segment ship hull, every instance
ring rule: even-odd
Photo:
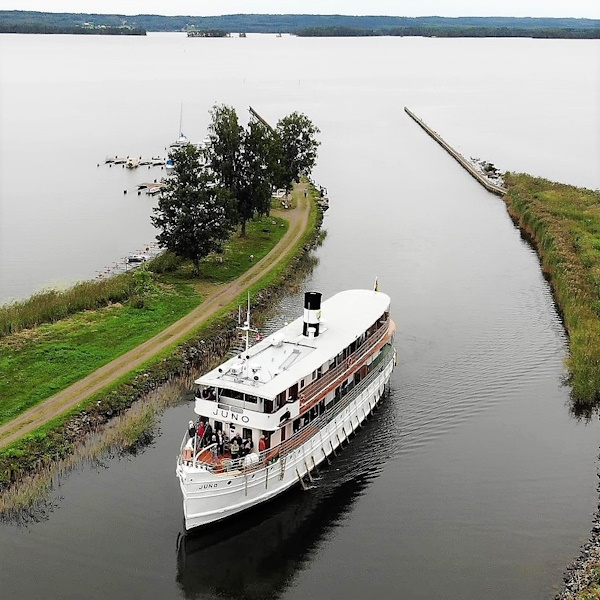
[[[343,398],[338,409],[330,418],[328,422],[298,447],[268,464],[254,466],[244,472],[238,471],[215,473],[198,466],[194,467],[179,462],[177,472],[183,496],[183,506],[186,530],[198,528],[236,515],[247,509],[272,499],[295,485],[305,485],[305,480],[316,467],[329,459],[370,414],[383,396],[396,362],[395,351],[390,351],[380,367]]]

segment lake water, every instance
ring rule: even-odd
[[[536,256],[511,223],[501,199],[487,193],[402,112],[408,106],[467,156],[486,158],[504,170],[521,171],[592,188],[600,188],[600,43],[593,40],[308,39],[268,36],[214,40],[189,39],[179,34],[156,34],[141,38],[86,38],[74,36],[0,36],[0,301],[22,297],[45,285],[88,277],[154,238],[148,215],[156,201],[132,191],[137,183],[161,176],[159,171],[112,169],[102,164],[106,155],[157,155],[178,135],[181,105],[184,131],[193,141],[204,137],[212,103],[234,104],[242,118],[250,104],[272,123],[295,109],[306,113],[323,131],[316,180],[327,188],[332,207],[325,216],[326,242],[317,252],[320,262],[306,286],[329,295],[349,287],[371,287],[376,275],[392,298],[400,362],[392,380],[392,392],[376,414],[308,492],[296,491],[243,518],[194,536],[183,536],[181,500],[174,468],[179,443],[192,408],[188,402],[165,413],[157,440],[139,456],[107,462],[108,469],[85,469],[71,476],[56,493],[57,508],[45,520],[25,527],[0,526],[0,589],[7,598],[49,597],[286,598],[364,597],[550,599],[560,583],[563,571],[588,536],[597,501],[596,481],[599,434],[596,420],[585,424],[569,414],[569,389],[563,385],[566,338]],[[278,308],[286,316],[300,314],[301,298],[289,297]]]

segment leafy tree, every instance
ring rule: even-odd
[[[244,133],[240,172],[241,176],[238,186],[237,197],[237,205],[238,221],[241,225],[241,235],[245,236],[246,222],[252,218],[255,213],[262,215],[268,215],[271,207],[271,195],[274,179],[272,160],[273,137],[270,131],[260,123],[251,121]]]
[[[269,214],[271,191],[274,180],[272,157],[273,137],[270,131],[260,123],[250,122],[247,129],[240,127],[235,109],[225,106],[214,106],[211,112],[212,119],[209,129],[210,143],[205,152],[207,162],[220,184],[227,189],[234,200],[237,223],[241,226],[241,236],[245,235],[247,222],[256,214]]]
[[[183,258],[191,260],[194,266],[195,273],[199,274],[201,260],[212,252],[219,252],[232,230],[229,196],[223,188],[215,185],[214,181],[201,166],[199,161],[200,153],[192,144],[169,154],[174,163],[173,173],[167,178],[164,190],[154,211],[152,222],[161,232],[156,236],[159,244]]]
[[[231,191],[235,198],[240,180],[240,162],[244,132],[238,121],[237,113],[233,107],[221,105],[212,107],[211,114],[211,122],[208,128],[210,142],[205,152],[208,164],[216,176],[219,183]]]
[[[284,187],[289,193],[295,181],[299,181],[301,175],[308,175],[315,164],[319,142],[315,139],[319,130],[305,115],[295,112],[281,120],[274,131],[260,122],[251,121],[246,130],[240,125],[234,108],[222,105],[213,107],[211,113],[212,119],[209,129],[210,142],[205,152],[205,158],[219,185],[228,190],[235,203],[236,221],[241,227],[241,236],[245,235],[246,223],[256,214],[268,214],[270,209],[272,187]]]
[[[287,193],[291,190],[294,181],[299,183],[301,175],[309,175],[316,162],[317,149],[321,142],[316,140],[316,135],[321,131],[302,113],[294,112],[279,121],[276,128],[276,134],[278,150],[276,154],[277,162],[276,180],[279,187],[285,188]]]

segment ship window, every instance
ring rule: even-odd
[[[243,432],[242,435],[244,440],[248,439],[246,438],[251,438],[252,440],[252,430],[248,428],[243,428]]]
[[[280,408],[285,402],[285,392],[281,392],[281,393],[277,395],[275,406],[276,410]]]
[[[216,421],[215,419],[214,426],[215,431],[222,431],[223,429],[223,425],[220,421]]]
[[[258,403],[258,399],[256,396],[250,395],[246,395],[245,397],[245,401],[247,402],[254,403],[254,404]]]
[[[303,378],[300,382],[300,388],[303,388],[305,384],[305,380]]]
[[[294,401],[297,399],[298,395],[298,384],[295,384],[289,388],[288,393],[288,398],[290,402]]]

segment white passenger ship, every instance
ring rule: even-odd
[[[198,379],[198,391],[195,403],[195,412],[217,437],[217,442],[199,436],[202,430],[184,434],[176,470],[183,495],[183,506],[187,530],[226,518],[270,499],[299,482],[305,487],[304,479],[345,441],[371,412],[382,397],[396,362],[396,352],[393,345],[395,325],[390,316],[390,297],[383,293],[369,290],[351,290],[339,293],[321,304],[321,293],[306,292],[304,316],[255,344]],[[232,441],[239,435],[252,449],[243,456],[235,456],[236,443]],[[249,319],[244,326],[247,337],[250,330]]]

